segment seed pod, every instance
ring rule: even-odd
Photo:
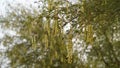
[[[87,37],[86,42],[92,44],[93,42],[93,29],[92,25],[89,25],[86,27],[87,31],[87,35],[86,39]]]
[[[73,53],[72,44],[73,46],[72,42],[72,38],[70,38],[68,42],[69,43],[67,47],[68,55],[67,54],[68,59],[68,63],[72,63],[72,51]]]

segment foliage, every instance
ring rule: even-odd
[[[44,6],[42,7],[42,11],[39,13],[34,12],[34,14],[29,13],[24,10],[17,11],[10,14],[7,18],[5,24],[17,30],[17,35],[20,35],[14,38],[16,38],[20,40],[18,44],[18,40],[17,42],[13,44],[13,47],[7,50],[7,56],[11,59],[11,64],[10,62],[12,68],[20,67],[25,68],[25,67],[32,68],[30,67],[37,68],[41,67],[44,68],[56,68],[54,67],[61,68],[67,67],[70,68],[119,68],[120,66],[120,49],[119,51],[120,45],[120,19],[119,14],[120,16],[120,10],[119,6],[120,2],[119,0],[81,0],[77,2],[79,3],[73,4],[66,0],[67,1],[55,0],[43,0],[42,2]],[[71,28],[66,31],[64,31],[65,28],[69,23]],[[80,48],[74,48],[75,46],[79,46],[80,44]],[[82,58],[84,54],[88,58]],[[74,39],[75,39],[80,41],[73,41]],[[14,39],[13,37],[10,39]],[[9,45],[11,44],[7,44],[5,45]],[[19,12],[20,14],[16,13]],[[13,40],[9,40],[12,41],[13,43]]]

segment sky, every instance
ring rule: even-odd
[[[34,1],[39,1],[37,0],[0,0],[0,16],[6,13],[5,12],[5,11],[7,3],[14,4],[19,3],[24,5],[27,6],[31,4],[34,6],[38,6],[35,4],[34,5]],[[77,0],[68,0],[73,3],[73,4],[77,2]]]
[[[12,4],[13,5],[19,3],[25,6],[28,6],[32,4],[33,6],[37,6],[38,5],[34,4],[34,1],[39,1],[37,0],[28,0],[30,1],[26,0],[0,0],[0,15],[6,14],[5,13],[6,11],[4,10],[8,7],[6,7],[8,3]]]
[[[4,17],[6,14],[7,5],[10,3],[10,4],[14,5],[19,3],[22,4],[22,5],[27,7],[28,6],[32,5],[33,7],[37,7],[37,4],[34,4],[34,1],[39,1],[37,0],[28,0],[30,1],[26,0],[0,0],[0,19],[3,15]],[[4,33],[7,32],[3,30],[1,26],[0,27],[0,39],[4,37]],[[1,24],[1,23],[0,22],[0,24]],[[11,32],[11,34],[12,34],[12,33]]]

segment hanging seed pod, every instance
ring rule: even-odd
[[[64,60],[62,56],[60,59],[61,62],[64,62]]]
[[[46,24],[46,29],[45,29],[47,32],[49,37],[50,35],[50,19],[48,19],[48,22]]]
[[[51,10],[52,10],[53,6],[53,0],[48,0],[48,9]]]
[[[92,25],[89,25],[85,28],[87,28],[87,33],[86,42],[92,44],[93,42],[93,29]]]
[[[51,58],[50,60],[50,64],[52,64],[53,63]]]
[[[32,47],[35,51],[36,49],[36,36],[33,36],[32,41]]]
[[[72,61],[72,54],[69,54],[68,57],[68,63],[70,63],[71,65]]]
[[[45,49],[49,48],[48,47],[48,37],[50,34],[49,23],[47,22],[48,23],[44,23],[44,26],[45,34],[42,41],[45,45]]]
[[[56,36],[58,33],[58,25],[57,27],[58,23],[59,22],[55,21],[54,26],[54,35]]]
[[[48,38],[46,34],[45,33],[44,41],[45,45],[45,49],[49,48],[48,47]]]
[[[84,12],[84,4],[85,0],[82,0],[81,4],[82,6],[81,7],[81,11]]]
[[[67,54],[68,59],[68,63],[72,63],[72,44],[69,44],[67,49],[68,51],[68,56]]]
[[[55,58],[59,57],[58,56],[58,54],[56,50],[55,52]]]
[[[53,43],[53,39],[51,39],[52,41],[50,43],[50,49],[54,49]]]
[[[72,53],[73,51],[72,44],[73,46],[72,41],[72,34],[70,33],[68,41],[67,52],[68,50],[68,56],[67,54],[68,59],[68,63],[72,63]]]

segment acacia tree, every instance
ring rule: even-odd
[[[17,37],[11,38],[9,36],[11,43],[5,45],[10,45],[15,40],[12,40],[16,38],[19,39],[17,42],[13,44],[12,48],[8,49],[7,52],[7,56],[10,58],[11,62],[11,67],[31,67],[40,68],[38,67],[48,68],[59,67],[57,68],[65,67],[74,68],[72,67],[91,68],[101,68],[99,67],[106,68],[111,68],[116,67],[114,68],[119,68],[120,62],[120,49],[119,51],[120,45],[119,47],[120,41],[120,36],[119,38],[120,32],[120,21],[120,16],[119,18],[120,11],[119,4],[120,4],[119,0],[101,0],[103,1],[97,0],[82,0],[77,2],[79,3],[73,4],[68,1],[54,0],[42,0],[44,1],[39,1],[43,3],[42,11],[37,13],[32,14],[29,12],[22,10],[18,13],[17,14],[18,11],[15,12],[11,14],[6,18],[9,18],[10,16],[14,16],[10,20],[6,19],[4,20],[8,21],[7,25],[17,30]],[[66,31],[64,31],[64,29],[69,23],[71,28]],[[87,58],[85,59],[86,61],[83,60],[83,56],[84,54]],[[80,48],[73,48],[76,46],[80,46]],[[80,41],[73,41],[74,39],[78,40]],[[20,42],[19,44],[18,41]]]

